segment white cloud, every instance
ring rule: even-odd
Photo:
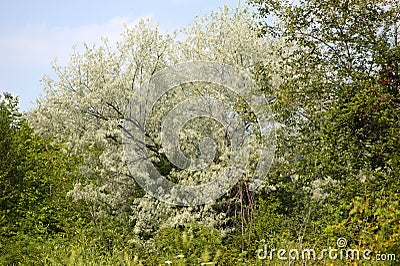
[[[72,51],[74,45],[80,45],[84,43],[92,44],[101,42],[101,38],[105,37],[109,39],[110,43],[114,43],[120,39],[120,35],[123,31],[124,24],[130,27],[134,26],[142,18],[151,18],[151,15],[146,15],[136,19],[131,19],[128,17],[115,17],[104,23],[92,24],[75,27],[57,27],[45,25],[28,25],[6,36],[0,36],[0,56],[2,59],[0,64],[15,65],[21,64],[28,65],[49,65],[51,61],[57,58],[59,63],[65,63],[68,59]]]

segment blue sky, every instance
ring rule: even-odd
[[[25,111],[33,107],[38,96],[43,93],[40,79],[44,74],[52,76],[51,62],[57,58],[57,63],[61,65],[66,64],[74,46],[84,43],[98,43],[103,35],[113,42],[119,39],[123,24],[132,25],[139,19],[145,17],[151,17],[155,22],[159,22],[162,30],[169,31],[183,27],[192,21],[195,15],[208,13],[212,10],[216,10],[225,3],[231,7],[236,7],[240,0],[149,0],[145,1],[133,0],[98,1],[90,0],[80,0],[58,1],[43,0],[29,1],[16,0],[12,1],[0,1],[1,14],[0,19],[0,92],[7,91],[19,96],[21,109]],[[241,0],[242,6],[245,1]]]

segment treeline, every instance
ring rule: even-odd
[[[165,265],[194,265],[204,263],[223,265],[357,265],[397,264],[400,257],[400,88],[399,73],[400,50],[398,39],[400,4],[396,1],[351,0],[347,1],[311,0],[297,2],[252,0],[247,3],[255,8],[254,14],[244,9],[222,9],[205,17],[201,17],[182,31],[187,37],[176,41],[176,36],[160,34],[158,28],[145,21],[127,31],[114,52],[107,43],[99,47],[88,47],[83,54],[75,53],[66,67],[54,66],[59,76],[57,80],[45,78],[46,95],[39,100],[35,109],[26,114],[19,113],[17,98],[6,93],[2,95],[0,106],[0,167],[1,213],[0,262],[7,265]],[[250,192],[247,181],[252,174],[246,172],[236,186],[222,198],[213,203],[195,207],[171,206],[148,196],[134,181],[123,160],[121,128],[126,106],[133,90],[137,89],[156,71],[176,62],[202,60],[223,62],[249,72],[257,83],[258,90],[268,98],[275,123],[276,145],[274,162],[261,189]],[[320,251],[329,247],[363,251],[370,250],[370,259],[351,257],[337,259],[331,257],[285,260],[278,256],[259,258],[260,249],[302,250],[311,248]],[[171,180],[190,180],[196,176],[191,172],[166,169],[164,152],[160,149],[151,154],[159,170],[165,172]],[[185,146],[189,155],[201,134],[188,131]],[[212,171],[199,175],[202,181],[214,178],[215,173],[225,166],[222,159],[217,161]],[[246,105],[236,104],[251,123],[255,121]],[[151,131],[148,139],[156,147],[162,142],[156,132]],[[154,112],[154,129],[162,116],[163,107]],[[186,99],[178,92],[171,99],[172,104]],[[196,95],[197,91],[185,86],[184,93]],[[201,130],[205,124],[195,124],[193,132]],[[383,254],[387,261],[377,262],[378,255]],[[220,151],[220,159],[227,155]]]

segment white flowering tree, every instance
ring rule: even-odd
[[[129,216],[136,233],[143,236],[154,232],[160,227],[185,223],[194,221],[211,226],[223,223],[226,219],[225,209],[209,204],[187,207],[176,207],[160,201],[146,194],[135,182],[135,172],[129,171],[124,158],[122,138],[126,109],[133,93],[146,83],[153,74],[169,66],[188,61],[213,61],[228,64],[249,73],[254,73],[257,65],[269,66],[272,73],[277,70],[278,54],[284,50],[273,53],[272,48],[276,43],[272,45],[267,37],[260,38],[254,27],[254,22],[248,11],[243,9],[229,10],[225,7],[204,17],[197,17],[193,23],[178,33],[164,34],[150,20],[142,20],[134,28],[125,30],[121,41],[114,46],[105,42],[100,46],[86,46],[83,53],[74,53],[67,66],[54,66],[58,79],[43,78],[45,95],[37,101],[37,106],[30,114],[30,123],[39,134],[50,137],[61,143],[65,143],[68,150],[83,157],[84,161],[80,170],[86,179],[77,181],[74,190],[69,193],[75,200],[83,200],[90,208],[94,223],[105,211]],[[206,84],[195,86],[186,83],[163,97],[168,104],[158,105],[154,109],[147,125],[146,146],[152,161],[171,181],[192,184],[206,182],[215,178],[224,165],[228,152],[224,146],[227,142],[225,132],[211,120],[199,122],[192,120],[179,134],[181,151],[188,157],[198,157],[198,143],[201,138],[210,137],[216,141],[218,152],[209,168],[196,172],[178,169],[168,162],[163,150],[161,137],[157,130],[165,116],[165,111],[188,97],[220,94],[225,90],[212,88]],[[237,101],[232,107],[237,109],[244,108],[244,104]],[[239,111],[242,117],[246,116],[246,111]],[[271,84],[276,83],[279,79],[272,79]]]

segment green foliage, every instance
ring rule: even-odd
[[[66,192],[72,188],[72,182],[77,178],[71,175],[79,161],[75,158],[65,154],[61,148],[53,146],[49,142],[35,136],[17,109],[17,99],[7,94],[0,103],[0,115],[2,139],[0,148],[2,156],[0,172],[0,187],[2,191],[0,201],[1,208],[0,215],[1,236],[0,245],[0,261],[8,263],[26,263],[35,262],[41,255],[42,251],[40,247],[48,238],[59,237],[67,235],[73,225],[77,225],[85,219],[83,212],[76,211],[74,206],[66,197]]]
[[[187,42],[176,42],[173,36],[163,36],[158,30],[143,22],[134,30],[126,32],[125,45],[120,45],[121,58],[104,47],[87,49],[84,55],[75,54],[67,68],[56,67],[60,74],[60,81],[47,80],[47,98],[40,100],[37,112],[31,115],[31,121],[48,139],[35,135],[23,114],[18,111],[18,99],[5,93],[0,101],[0,264],[45,265],[167,265],[197,265],[203,263],[223,265],[287,265],[289,261],[257,259],[257,251],[265,245],[271,248],[300,249],[307,247],[320,249],[336,245],[336,238],[345,237],[350,248],[371,249],[374,253],[400,254],[400,179],[400,113],[398,23],[399,3],[395,1],[365,0],[336,1],[332,0],[271,1],[251,0],[258,9],[258,20],[263,31],[276,37],[270,47],[252,31],[250,19],[236,16],[228,20],[226,11],[198,21],[187,29]],[[139,86],[145,77],[132,81],[141,70],[147,77],[157,68],[180,60],[182,55],[188,59],[210,60],[218,58],[255,71],[260,86],[271,101],[277,125],[278,140],[274,167],[269,173],[268,182],[260,193],[249,192],[245,182],[235,187],[225,199],[230,204],[186,209],[173,208],[146,196],[129,186],[123,191],[112,182],[103,183],[106,179],[124,181],[127,173],[122,171],[122,155],[119,123],[131,87]],[[293,261],[297,265],[378,265],[377,261],[327,261]],[[167,160],[159,160],[157,165],[167,173],[173,172]],[[226,34],[233,24],[246,38]],[[162,51],[163,57],[148,52],[148,42],[155,46],[149,50]],[[194,144],[204,135],[188,135]],[[197,153],[196,146],[186,146],[188,154]],[[219,229],[213,228],[215,221],[226,221]],[[241,61],[250,50],[252,55],[248,62]],[[156,156],[165,159],[158,148],[153,151]],[[271,15],[279,20],[277,24],[271,24]],[[59,102],[61,91],[65,94],[64,102]],[[280,48],[285,46],[293,47],[289,52]],[[209,226],[200,225],[200,220],[206,221]],[[187,178],[184,172],[177,180]],[[66,196],[69,191],[76,201]],[[130,220],[120,213],[130,214]],[[274,81],[274,75],[278,75],[279,82]],[[81,152],[86,158],[76,157]],[[52,137],[56,138],[57,146],[52,141]]]
[[[226,246],[224,246],[221,234],[218,230],[199,226],[195,224],[189,224],[181,228],[172,228],[172,227],[163,229],[156,235],[147,251],[142,252],[141,258],[145,259],[146,263],[153,265],[163,264],[167,261],[172,261],[176,265],[193,265],[203,263],[212,263],[219,264],[223,262],[227,262],[231,259]]]
[[[270,235],[274,231],[286,241],[302,242],[292,232],[301,231],[304,225],[314,230],[304,230],[306,242],[319,245],[325,241],[346,237],[352,247],[372,248],[376,252],[387,252],[398,253],[398,229],[399,221],[397,207],[399,188],[399,151],[400,113],[398,23],[399,2],[395,1],[365,1],[361,0],[347,1],[315,0],[294,1],[270,1],[254,0],[250,2],[258,8],[258,17],[263,30],[285,38],[288,43],[295,43],[298,49],[283,59],[282,75],[283,81],[279,89],[266,88],[266,92],[276,95],[272,108],[277,114],[275,119],[281,123],[275,168],[270,172],[270,185],[262,195],[256,221],[264,221],[259,227]],[[260,83],[268,78],[261,66],[259,71]],[[276,228],[281,223],[287,228],[282,231]],[[276,24],[271,23],[271,16],[279,19]],[[275,218],[265,221],[272,214]],[[262,238],[256,231],[256,239]],[[304,210],[311,210],[311,216]]]

